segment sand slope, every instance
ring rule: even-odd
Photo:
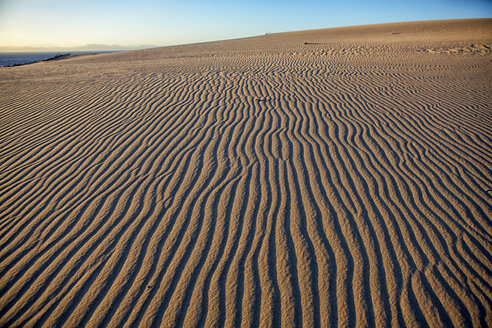
[[[487,327],[492,321],[492,97],[492,19],[392,24],[290,33],[235,40],[78,58],[0,69],[0,326],[8,326],[218,326],[461,326]]]

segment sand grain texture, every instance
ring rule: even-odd
[[[492,239],[492,89],[492,19],[391,24],[266,35],[261,37],[92,56],[0,69],[0,326],[33,326],[143,326],[167,327],[182,326],[324,326],[464,326],[487,327],[492,323],[491,245]]]

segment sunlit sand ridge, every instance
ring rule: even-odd
[[[252,38],[112,54],[79,57],[0,70],[0,326],[189,326],[394,326],[490,326],[492,319],[492,101],[492,19],[391,24],[268,35]]]

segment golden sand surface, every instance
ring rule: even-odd
[[[97,327],[167,327],[372,326],[491,327],[492,318],[492,19],[385,24],[276,34],[242,39],[88,56],[0,69],[0,327]]]

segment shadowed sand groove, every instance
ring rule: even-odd
[[[431,326],[488,327],[492,321],[492,60],[492,20],[463,20],[390,24],[277,34],[242,39],[112,54],[74,57],[66,60],[0,69],[0,326],[105,326],[206,327],[311,326]]]

